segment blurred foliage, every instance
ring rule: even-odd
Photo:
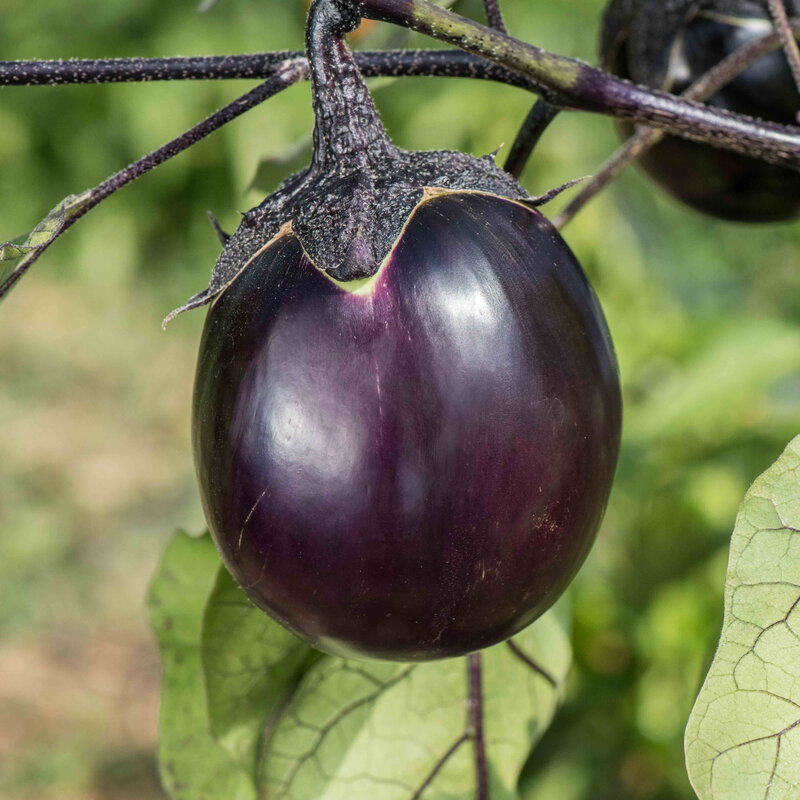
[[[53,246],[0,312],[0,592],[0,796],[9,800],[147,800],[160,797],[153,761],[159,668],[142,612],[146,583],[173,528],[201,529],[203,523],[194,485],[188,434],[192,373],[202,313],[182,317],[164,335],[158,326],[163,315],[205,284],[219,247],[204,212],[211,208],[229,230],[260,195],[250,188],[260,162],[285,158],[308,136],[311,120],[307,86],[300,86],[269,102],[107,201]],[[625,388],[626,430],[617,483],[600,539],[572,591],[575,664],[565,705],[525,769],[526,800],[683,800],[692,796],[683,764],[682,731],[719,634],[727,546],[735,514],[746,488],[800,429],[800,229],[796,224],[741,227],[699,217],[660,195],[633,170],[583,212],[565,233],[600,295],[615,339]],[[249,82],[2,89],[0,96],[0,240],[28,232],[59,200],[98,182],[247,89]],[[5,59],[228,53],[301,47],[303,0],[219,0],[200,15],[197,2],[3,0],[0,52]],[[382,83],[377,102],[399,145],[417,148],[454,147],[482,155],[511,140],[532,99],[518,90],[463,81],[412,79]],[[571,113],[556,120],[522,179],[533,195],[595,169],[616,143],[612,124],[603,118]],[[593,62],[601,0],[505,0],[507,22],[516,36]],[[457,9],[479,17],[478,0],[461,0]],[[361,44],[385,33],[378,25]]]

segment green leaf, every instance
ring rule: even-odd
[[[264,746],[259,782],[263,795],[275,800],[426,800],[462,800],[475,794],[474,742],[466,740],[467,662],[464,658],[424,664],[400,664],[380,662],[356,662],[326,656],[307,673]],[[556,618],[549,614],[515,639],[515,651],[506,643],[483,652],[483,692],[485,740],[494,800],[518,797],[516,790],[519,773],[529,753],[552,719],[570,660],[569,644]]]
[[[217,579],[205,612],[202,640],[203,667],[205,672],[212,733],[234,759],[252,774],[255,768],[258,741],[265,724],[276,712],[288,693],[296,686],[303,672],[320,657],[319,653],[255,608],[224,567],[219,567]]]
[[[463,658],[423,664],[353,661],[316,652],[254,606],[223,568],[209,538],[197,540],[179,533],[168,550],[150,596],[151,618],[162,648],[164,664],[160,755],[163,781],[171,796],[183,800],[254,800],[255,796],[272,800],[413,800],[460,800],[475,793],[475,744],[469,734],[467,660]],[[482,652],[482,694],[485,747],[493,800],[516,800],[519,773],[532,748],[549,725],[558,703],[571,658],[568,640],[554,611],[512,640]]]
[[[63,200],[36,226],[23,243],[11,241],[0,244],[0,298],[2,298],[21,275],[26,271],[29,260],[52,243],[65,229],[68,222],[78,214],[94,196],[94,190],[90,190],[77,195],[71,195]]]
[[[789,445],[779,460],[752,485],[740,509],[732,540],[725,595],[725,614],[719,647],[689,721],[686,733],[686,759],[691,780],[700,800],[800,800],[800,440],[799,436]]]
[[[161,649],[163,668],[161,713],[159,731],[159,752],[162,782],[174,800],[255,800],[255,790],[251,776],[235,763],[211,735],[201,656],[201,634],[204,607],[214,586],[219,566],[219,558],[210,537],[194,538],[179,532],[169,545],[150,590],[148,601],[150,619]]]

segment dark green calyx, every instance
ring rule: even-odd
[[[376,273],[427,188],[486,192],[524,201],[528,196],[519,184],[495,165],[493,155],[478,159],[452,151],[410,152],[399,149],[389,139],[362,76],[343,37],[360,23],[355,4],[339,0],[314,0],[309,13],[306,42],[310,68],[315,119],[314,152],[310,167],[286,180],[275,192],[246,214],[217,261],[209,287],[167,317],[208,303],[236,278],[254,255],[281,232],[291,230],[314,265],[340,282],[365,278]]]

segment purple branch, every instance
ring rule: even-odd
[[[216,112],[181,135],[116,173],[90,191],[90,198],[74,214],[65,218],[48,240],[30,251],[15,268],[0,286],[0,298],[4,297],[53,242],[89,211],[117,190],[185,150],[235,118],[306,77],[307,67],[305,61],[288,61],[267,81]]]
[[[483,698],[482,687],[482,658],[480,653],[474,653],[467,656],[468,678],[468,728],[469,734],[473,741],[474,747],[476,778],[476,800],[489,800],[489,777],[484,728]]]
[[[518,71],[563,96],[570,107],[615,117],[661,129],[671,134],[795,169],[800,171],[800,129],[760,121],[678,98],[665,92],[650,90],[615,77],[579,61],[554,54],[510,37],[421,0],[352,0],[365,16],[407,27],[486,58],[509,69]]]
[[[488,23],[491,28],[506,33],[507,29],[503,17],[499,0],[484,0],[485,11]]]
[[[93,60],[18,61],[0,62],[0,86],[44,86],[185,80],[268,79],[287,60],[305,60],[305,54],[299,50],[262,54],[161,58],[146,59],[142,58]],[[366,51],[354,53],[357,64],[365,77],[437,77],[468,78],[495,81],[541,93],[547,91],[531,79],[460,50],[394,50],[390,51]]]

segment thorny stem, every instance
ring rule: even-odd
[[[517,135],[504,165],[504,169],[515,178],[519,178],[542,135],[559,113],[560,109],[544,100],[540,99],[534,104],[523,123]]]
[[[641,128],[622,145],[603,165],[553,221],[556,227],[562,228],[600,192],[605,188],[628,166],[664,138],[666,132],[650,128]],[[778,32],[773,32],[756,41],[742,47],[721,61],[686,89],[683,96],[695,100],[705,100],[719,90],[758,60],[778,47],[781,42]],[[794,31],[800,31],[800,20],[792,23]]]
[[[767,5],[776,30],[779,36],[796,84],[800,90],[800,52],[790,20],[788,16],[784,0],[767,0]]]
[[[476,800],[489,800],[489,778],[484,728],[482,677],[482,658],[480,653],[474,653],[469,655],[467,659],[468,677],[468,699],[467,703],[468,731],[474,746],[476,777]]]
[[[125,168],[116,173],[91,190],[90,199],[72,216],[68,217],[50,239],[33,250],[16,267],[0,287],[1,299],[55,240],[85,214],[114,192],[183,151],[242,114],[304,78],[306,73],[306,63],[298,61],[288,61],[268,80],[249,92],[220,109],[184,133]]]
[[[562,95],[574,109],[599,113],[662,129],[671,134],[747,155],[773,163],[800,170],[800,129],[764,122],[681,99],[664,92],[649,90],[613,76],[579,61],[550,53],[437,7],[423,0],[350,0],[367,17],[405,26],[489,59],[510,69],[519,71]]]

